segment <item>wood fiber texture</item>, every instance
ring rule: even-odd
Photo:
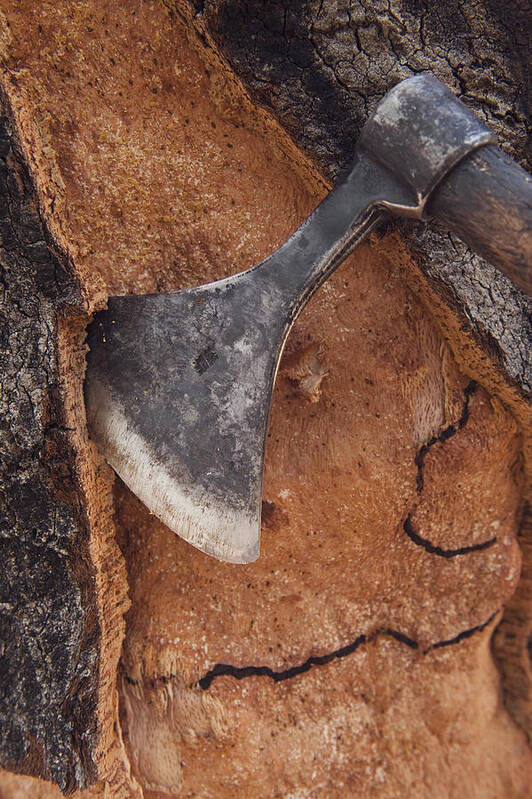
[[[361,0],[308,1],[293,3],[240,2],[233,0],[210,0],[192,4],[195,23],[202,30],[207,29],[254,99],[269,110],[326,175],[337,176],[348,166],[358,135],[366,119],[384,93],[399,80],[427,69],[444,82],[497,133],[500,147],[529,169],[532,164],[530,128],[531,93],[530,88],[530,10],[526,3],[487,2],[470,4],[459,0],[437,4],[405,0],[366,3]],[[416,292],[425,298],[442,331],[466,371],[481,380],[509,404],[520,419],[526,468],[525,507],[521,534],[524,557],[523,578],[500,627],[495,647],[502,657],[508,706],[530,734],[531,714],[530,608],[528,523],[530,500],[530,394],[532,387],[532,337],[530,301],[499,272],[437,224],[418,226],[401,223],[402,244],[392,239],[385,246],[397,264],[404,241],[423,276],[415,277]],[[405,279],[413,279],[411,262]]]
[[[290,335],[277,382],[270,424],[264,489],[262,557],[245,567],[219,563],[188,546],[155,519],[111,472],[88,442],[82,405],[83,325],[109,294],[169,290],[226,276],[259,261],[283,241],[323,197],[330,178],[348,163],[361,125],[372,106],[393,82],[428,66],[497,123],[518,154],[524,151],[524,105],[511,84],[525,85],[518,57],[507,58],[503,38],[511,35],[488,6],[447,5],[437,16],[430,5],[347,6],[340,3],[116,3],[97,0],[62,3],[2,2],[2,82],[50,248],[56,249],[77,292],[54,323],[59,403],[69,428],[45,477],[59,474],[71,446],[81,527],[71,531],[60,607],[75,605],[60,652],[91,660],[86,680],[97,696],[80,704],[87,729],[86,770],[66,779],[34,760],[4,760],[5,767],[81,790],[90,778],[98,781],[79,797],[272,797],[527,797],[532,778],[532,757],[523,731],[529,722],[530,569],[519,579],[521,558],[531,551],[522,521],[528,469],[526,392],[530,386],[526,299],[462,246],[434,228],[399,227],[359,248],[314,297]],[[0,775],[1,799],[58,797],[57,787],[5,772]],[[40,727],[36,739],[47,753],[72,733],[77,699],[62,705],[56,728]],[[496,646],[505,682],[506,710],[490,642],[501,617]],[[131,601],[120,666],[116,667],[127,588]],[[93,614],[95,655],[82,635],[84,614]],[[40,448],[30,445],[27,462],[37,471],[46,468]],[[444,35],[451,24],[462,47],[454,55]],[[25,481],[24,463],[15,452],[14,481]],[[32,293],[23,286],[11,289],[16,307]],[[28,710],[21,726],[21,740],[33,740]],[[69,481],[60,478],[62,504],[72,500]],[[35,315],[43,319],[48,296],[40,292]],[[115,526],[128,571],[113,549]],[[48,385],[47,371],[34,377],[39,393]],[[27,578],[26,562],[20,562],[17,578]],[[25,658],[39,635],[20,649]],[[55,496],[50,512],[64,513]],[[44,364],[42,336],[35,347]],[[34,662],[46,663],[46,645]],[[72,667],[62,687],[72,686]],[[26,542],[31,520],[19,535]]]
[[[57,413],[69,419],[51,427],[50,437],[64,436],[54,449],[51,476],[65,496],[70,487],[85,528],[72,532],[72,550],[63,554],[66,574],[87,567],[82,583],[57,587],[61,574],[44,586],[39,603],[26,603],[39,620],[49,605],[61,609],[64,628],[77,644],[71,659],[89,659],[83,677],[107,710],[104,724],[99,716],[100,707],[79,689],[82,723],[75,727],[67,692],[72,690],[74,711],[78,681],[74,671],[63,676],[60,667],[72,648],[67,638],[64,645],[6,631],[5,684],[5,723],[9,726],[18,718],[15,704],[21,672],[15,655],[21,651],[40,672],[43,693],[27,703],[26,716],[19,719],[19,749],[8,749],[10,738],[2,736],[4,766],[55,781],[64,789],[81,788],[97,776],[113,795],[134,795],[137,789],[134,777],[124,786],[127,768],[121,764],[120,738],[113,731],[114,687],[127,585],[117,553],[113,551],[112,474],[88,444],[82,397],[84,360],[83,337],[87,310],[102,306],[107,292],[154,291],[220,276],[217,263],[229,274],[265,256],[273,239],[279,244],[313,207],[303,181],[292,183],[284,172],[291,169],[290,144],[283,155],[260,115],[248,114],[248,125],[241,122],[243,98],[232,96],[231,76],[209,74],[188,42],[185,27],[176,29],[162,5],[139,4],[138,14],[109,5],[87,4],[79,8],[32,3],[10,6],[3,20],[3,81],[13,123],[20,139],[20,156],[27,159],[35,189],[35,226],[39,226],[38,208],[47,228],[47,243],[62,255],[53,261],[43,243],[42,250],[61,276],[61,262],[73,271],[71,282],[78,293],[62,317],[42,299],[25,273],[12,269],[14,307],[26,302],[45,319],[50,307],[50,331],[44,324],[31,357],[39,366],[55,355],[52,389],[57,382]],[[31,592],[33,569],[28,556],[28,536],[44,533],[46,518],[32,528],[27,514],[48,511],[61,523],[60,509],[42,493],[32,492],[33,506],[8,493],[10,479],[26,484],[25,461],[18,449],[6,463],[5,508],[26,513],[27,531],[8,528],[20,560],[4,591],[8,595],[21,580]],[[21,372],[14,344],[21,336],[19,319],[11,316],[7,324],[6,375]],[[256,200],[256,185],[273,194],[279,185],[290,199],[287,217],[278,220],[263,198]],[[95,640],[82,641],[74,606],[80,589],[90,596],[79,612],[93,617]],[[10,413],[19,412],[18,434],[31,435],[25,392],[17,405],[12,398]],[[36,742],[55,759],[55,772],[34,755],[25,759],[22,747],[32,750],[34,728]],[[47,473],[41,447],[29,447],[27,460],[35,471]],[[76,757],[76,741],[86,745],[86,762],[75,771],[67,756]],[[45,369],[36,375],[34,393],[49,394]],[[255,165],[254,148],[269,140],[269,157]],[[68,483],[68,445],[78,460],[71,487]],[[61,715],[53,705],[54,678],[62,689]],[[100,597],[94,596],[94,572],[99,564],[103,569]],[[5,613],[12,626],[20,622],[10,604]],[[84,551],[88,527],[94,550],[89,554]],[[114,37],[106,48],[101,45],[112,26]],[[109,74],[110,58],[119,62],[114,74]],[[59,618],[47,617],[59,635]],[[63,745],[60,734],[67,737],[60,758],[54,749]],[[23,604],[20,623],[31,613]],[[7,795],[15,788],[8,777]],[[25,340],[20,351],[29,358]],[[3,397],[10,399],[5,379]],[[307,169],[309,182],[319,183]],[[14,254],[25,264],[29,256]],[[250,209],[257,223],[251,228]],[[27,791],[38,790],[30,781]]]
[[[74,427],[82,411],[81,382],[84,365],[83,347],[85,320],[79,285],[65,265],[69,260],[56,254],[40,219],[36,196],[14,133],[10,114],[1,116],[2,280],[2,316],[1,555],[1,652],[0,759],[4,767],[50,780],[68,792],[90,784],[113,758],[112,726],[117,710],[114,683],[125,610],[125,577],[110,522],[111,507],[100,500],[99,493],[110,489],[88,466],[86,432],[79,437]],[[87,489],[92,482],[92,507],[87,507]]]
[[[0,761],[5,768],[51,780],[67,793],[85,787],[104,775],[116,789],[121,781],[121,745],[112,728],[117,714],[116,671],[124,627],[123,616],[127,606],[124,567],[114,536],[109,475],[97,470],[99,456],[90,449],[83,423],[82,385],[87,301],[67,250],[50,235],[33,170],[36,166],[16,118],[19,111],[3,91],[1,122],[1,348],[1,405],[0,546],[3,569],[0,578]],[[55,180],[47,180],[45,185],[53,200]],[[3,17],[2,40],[11,39]],[[48,163],[48,179],[53,165]]]

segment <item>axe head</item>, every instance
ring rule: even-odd
[[[264,450],[270,400],[286,319],[283,297],[261,291],[250,270],[225,280],[190,290],[160,295],[112,297],[107,311],[97,315],[89,330],[88,368],[85,388],[88,423],[91,433],[114,470],[155,515],[187,541],[215,558],[236,563],[248,563],[258,558]]]
[[[433,188],[465,155],[492,141],[492,134],[433,77],[421,75],[398,84],[383,100],[363,131],[352,170],[283,246],[261,264],[226,280],[177,293],[111,298],[107,311],[97,316],[89,331],[89,351],[86,384],[87,417],[91,434],[116,472],[150,509],[175,532],[203,551],[227,562],[246,563],[258,558],[263,463],[270,399],[281,350],[292,321],[314,291],[387,212],[420,217]]]

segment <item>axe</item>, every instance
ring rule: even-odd
[[[89,327],[85,394],[89,431],[108,461],[128,486],[168,527],[205,553],[234,564],[254,561],[259,554],[263,462],[271,395],[283,346],[294,320],[309,298],[370,231],[389,214],[421,219],[432,215],[507,274],[523,289],[530,291],[529,259],[532,252],[532,178],[493,145],[496,137],[433,76],[422,74],[400,82],[383,99],[361,133],[352,170],[280,248],[261,263],[227,279],[182,291],[153,295],[113,297]]]

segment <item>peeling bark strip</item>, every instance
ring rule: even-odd
[[[87,526],[81,510],[74,471],[74,456],[60,407],[56,351],[56,308],[80,303],[76,287],[47,247],[27,172],[17,154],[9,122],[4,115],[0,119],[0,263],[1,277],[0,340],[0,371],[2,386],[0,397],[0,573],[0,764],[12,771],[36,775],[57,783],[64,792],[87,786],[93,777],[94,711],[97,700],[96,674],[98,666],[99,628],[95,614],[91,572],[87,550]]]
[[[262,676],[270,678],[275,682],[280,682],[290,679],[307,672],[313,668],[324,666],[335,660],[343,658],[354,653],[363,645],[373,642],[380,636],[390,637],[410,648],[416,650],[420,648],[418,642],[401,632],[391,629],[383,629],[370,634],[363,634],[359,636],[350,644],[321,656],[312,656],[302,663],[284,670],[277,671],[266,666],[258,666],[236,667],[229,664],[218,663],[203,676],[197,683],[202,690],[207,690],[216,678],[222,676],[230,676],[238,680],[255,676]],[[495,617],[500,610],[496,610],[486,621],[481,624],[463,631],[453,638],[438,642],[421,651],[426,654],[432,650],[456,644],[485,629]]]

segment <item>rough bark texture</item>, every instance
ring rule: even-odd
[[[469,158],[464,159],[438,187],[430,201],[428,215],[434,217],[445,228],[452,232],[472,249],[501,270],[525,294],[532,295],[532,176],[497,146],[483,147]],[[486,236],[486,229],[491,233]]]
[[[364,2],[357,0],[308,1],[263,3],[258,0],[210,0],[196,5],[197,13],[206,19],[224,52],[258,98],[274,109],[275,114],[298,140],[334,175],[352,158],[357,137],[369,113],[388,88],[411,74],[428,70],[448,84],[500,134],[502,145],[524,159],[528,137],[527,118],[530,114],[528,26],[530,19],[526,3],[468,3],[457,0],[438,5],[416,1]]]
[[[523,797],[530,791],[532,759],[523,733],[504,708],[490,641],[506,605],[497,640],[508,706],[523,729],[530,721],[530,665],[526,644],[531,626],[529,538],[522,540],[526,571],[519,582],[518,530],[526,487],[529,363],[526,300],[460,245],[434,229],[403,226],[361,248],[327,283],[301,316],[289,340],[274,398],[264,490],[262,559],[244,568],[217,563],[186,545],[149,514],[111,473],[87,442],[82,404],[83,318],[113,293],[167,290],[218,278],[258,261],[285,239],[324,194],[327,179],[347,164],[364,117],[392,82],[428,67],[485,113],[520,156],[524,151],[524,100],[511,86],[524,86],[516,37],[487,6],[390,4],[292,3],[114,3],[96,0],[64,4],[2,3],[2,85],[31,180],[16,184],[39,210],[49,241],[75,278],[47,281],[51,250],[30,244],[44,233],[18,234],[16,247],[4,242],[4,288],[11,310],[8,376],[17,390],[7,412],[28,415],[12,426],[8,455],[17,466],[2,485],[18,490],[35,474],[38,486],[23,509],[39,508],[39,523],[22,519],[18,497],[5,503],[12,516],[6,539],[19,563],[10,573],[8,604],[28,579],[30,554],[56,558],[52,581],[41,580],[43,599],[8,609],[6,619],[28,634],[6,633],[8,659],[0,715],[2,725],[19,718],[19,751],[2,735],[0,753],[5,767],[78,788],[98,778],[89,796],[304,797],[308,796]],[[39,680],[41,705],[12,710],[21,693],[13,658],[53,672]],[[120,724],[116,718],[115,678],[126,582],[113,542],[112,502],[127,568],[131,605],[119,674]],[[1,799],[57,796],[53,786],[5,773],[0,776]],[[251,102],[231,70],[238,71],[250,91],[284,126]],[[283,126],[323,172],[301,155]],[[75,690],[82,663],[86,666],[78,699]],[[74,736],[66,761],[57,754]],[[26,264],[31,246],[43,255]],[[25,411],[26,386],[35,410]],[[17,341],[20,328],[34,346]]]
[[[41,774],[66,789],[85,784],[94,777],[93,755],[96,688],[95,679],[101,638],[94,606],[91,565],[87,550],[87,522],[82,510],[74,470],[74,455],[61,404],[57,358],[57,312],[61,307],[81,305],[77,287],[47,246],[29,179],[14,146],[10,123],[4,114],[0,120],[1,152],[2,313],[1,476],[1,601],[0,716],[2,763],[9,768]]]

